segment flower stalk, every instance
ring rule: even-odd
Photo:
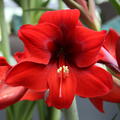
[[[30,13],[25,11],[26,9],[30,9],[29,8],[28,0],[21,0],[21,4],[23,12],[22,19],[23,17],[23,24],[30,24]]]
[[[2,49],[3,57],[4,55],[9,62],[10,62],[10,49],[9,40],[8,33],[7,24],[5,19],[4,8],[4,1],[2,0],[0,0],[0,25],[1,31],[2,41],[0,43],[1,51]]]
[[[6,107],[7,119],[8,120],[13,120],[14,119],[12,107],[8,107],[7,109]]]
[[[79,118],[77,108],[76,100],[75,98],[70,108],[68,109],[64,109],[64,112],[65,120],[79,120]]]
[[[45,104],[43,100],[41,100],[37,102],[37,104],[39,115],[40,120],[46,120],[46,108]]]
[[[58,8],[61,9],[63,8],[63,1],[62,0],[58,0]]]
[[[55,108],[52,108],[51,119],[49,120],[60,120],[61,118],[61,111]]]

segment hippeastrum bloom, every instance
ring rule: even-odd
[[[14,87],[10,86],[5,83],[5,78],[7,74],[12,68],[12,66],[10,66],[7,62],[4,57],[0,57],[0,109],[6,108],[7,107],[19,101],[24,100],[32,100],[30,101],[37,100],[43,98],[44,93],[43,95],[43,93],[39,93],[35,92],[34,91],[29,89],[29,90],[26,88],[22,86]]]
[[[99,52],[104,40],[106,33],[105,31],[98,32],[90,29],[83,26],[79,20],[79,14],[80,14],[78,10],[59,10],[57,11],[49,11],[43,14],[39,20],[39,24],[35,25],[23,25],[18,32],[18,35],[25,45],[25,49],[23,53],[17,53],[15,56],[19,63],[11,69],[11,70],[8,74],[6,79],[6,83],[13,86],[20,86],[20,85],[33,90],[37,92],[46,92],[45,97],[46,97],[46,101],[49,106],[54,106],[57,108],[68,108],[71,104],[73,100],[75,95],[83,97],[90,97],[88,98],[106,95],[112,88],[112,78],[110,74],[98,66],[94,65],[100,58]]]
[[[112,73],[115,77],[113,79],[113,87],[109,93],[103,96],[98,97],[90,99],[91,101],[98,109],[99,110],[103,112],[104,111],[103,108],[103,101],[113,102],[118,103],[120,103],[120,36],[115,30],[111,29],[110,30],[107,35],[104,42],[103,47],[101,49],[102,56],[103,56],[101,60],[104,64],[111,69]]]

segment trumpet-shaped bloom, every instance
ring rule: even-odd
[[[86,97],[94,97],[106,95],[112,88],[112,78],[110,74],[101,68],[94,65],[100,58],[99,52],[103,44],[106,33],[105,31],[98,32],[87,28],[82,25],[79,20],[79,14],[80,14],[78,10],[60,10],[56,11],[49,11],[43,14],[39,20],[39,24],[35,25],[23,25],[18,32],[19,37],[23,42],[25,46],[25,49],[23,53],[16,53],[15,57],[19,63],[11,69],[7,76],[6,81],[9,85],[16,86],[20,85],[38,92],[46,92],[46,101],[49,106],[54,106],[57,108],[68,108],[71,104],[73,100],[75,95]]]

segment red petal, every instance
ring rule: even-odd
[[[120,71],[118,65],[120,66],[119,64],[120,62],[118,61],[120,61],[119,57],[120,59],[119,55],[120,57],[119,52],[119,45],[120,47],[119,41],[120,37],[117,32],[115,32],[112,28],[108,33],[105,39],[104,46],[103,48],[102,46],[100,53],[101,57],[101,61],[105,63],[109,68],[116,72],[119,72]]]
[[[26,89],[23,87],[11,87],[4,84],[0,87],[0,109],[6,108],[7,107],[15,103],[20,100],[21,97],[23,96],[27,89]]]
[[[2,57],[0,57],[0,66],[4,66],[11,67],[6,60],[6,58]]]
[[[21,101],[24,100],[28,100],[32,101],[39,100],[43,98],[44,98],[44,92],[41,92],[39,93],[29,89],[28,91],[27,89],[27,91],[23,97],[22,96]]]
[[[103,100],[98,98],[90,98],[90,100],[95,107],[101,112],[104,112],[103,105]]]
[[[93,97],[106,95],[112,88],[112,76],[106,71],[96,66],[92,66],[92,67],[84,69],[75,68],[71,68],[75,71],[73,71],[75,76],[76,76],[77,84],[78,85],[77,88],[77,95],[84,97]]]
[[[54,65],[53,66],[51,69],[52,73],[51,71],[51,77],[48,82],[49,88],[50,88],[50,92],[46,102],[47,102],[48,106],[53,106],[59,109],[65,108],[69,108],[72,103],[72,101],[73,101],[76,88],[76,83],[74,79],[74,76],[72,76],[72,73],[69,73],[69,76],[65,79],[62,80],[62,84],[60,83],[60,79],[56,71],[57,71],[57,67],[58,66]],[[61,84],[61,88],[60,90],[60,86]]]
[[[112,28],[108,33],[106,37],[105,38],[104,45],[101,49],[100,52],[101,58],[100,58],[102,62],[103,62],[110,68],[114,71],[119,72],[120,71],[118,66],[119,62],[119,34],[118,36],[117,32],[115,32]],[[116,59],[117,57],[117,61]]]
[[[44,64],[48,63],[51,57],[51,52],[54,51],[55,51],[55,45],[53,41],[54,41],[61,38],[61,32],[57,27],[57,26],[51,24],[43,23],[45,24],[31,25],[23,25],[18,32],[18,34],[21,40],[24,42],[25,46],[25,53],[26,51],[25,55],[27,56],[27,60],[32,61],[34,61],[40,63],[46,63]]]
[[[120,35],[119,38],[117,42],[116,49],[116,56],[117,62],[119,66],[120,69]]]
[[[45,22],[54,24],[60,27],[61,27],[62,31],[63,30],[69,29],[68,30],[74,27],[76,26],[74,25],[77,25],[79,21],[79,17],[80,15],[79,10],[75,9],[76,10],[72,10],[68,9],[69,10],[64,10],[50,11],[44,13],[41,17],[39,21],[39,23],[41,23]]]
[[[85,27],[79,26],[80,27],[76,27],[73,31],[71,31],[68,36],[69,43],[71,46],[68,50],[72,56],[73,59],[77,66],[82,67],[87,67],[96,62],[98,58],[98,54],[100,49],[103,44],[104,39],[105,37],[105,33],[107,32],[103,31],[100,32],[94,31]]]
[[[12,68],[8,63],[4,57],[0,57],[0,87],[4,84],[6,75],[8,71]]]
[[[10,66],[5,59],[6,58],[0,58],[0,109],[6,108],[7,107],[12,104],[17,103],[15,102],[19,101],[19,99],[23,96],[27,89],[23,87],[11,87],[5,84],[5,78],[7,73],[11,68]]]
[[[115,49],[116,51],[117,40],[118,42],[119,37],[118,33],[116,31],[112,29],[110,29],[110,30],[105,38],[104,46],[107,51],[114,57],[116,56]]]
[[[16,66],[12,68],[12,69],[8,74],[6,80],[7,83],[13,86],[24,86],[24,87],[40,91],[43,91],[47,89],[47,81],[48,69],[44,66],[46,65],[41,65],[36,63],[30,62],[23,62],[16,65]]]
[[[119,80],[114,78],[114,86],[110,92],[104,96],[102,96],[95,98],[90,99],[92,102],[97,108],[103,110],[101,109],[102,105],[99,104],[101,104],[100,101],[103,102],[101,101],[106,101],[111,102],[120,103],[120,93],[119,95],[120,89],[120,81]]]
[[[120,81],[114,78],[114,87],[113,88],[107,95],[100,97],[99,98],[106,101],[113,102],[118,102],[119,104],[120,100]]]
[[[14,54],[14,58],[15,58],[17,62],[20,62],[26,59],[28,55],[27,56],[26,52],[17,52]]]
[[[111,56],[113,55],[108,52],[110,51],[108,51],[103,47],[102,46],[99,54],[101,55],[100,60],[104,63],[108,63],[106,65],[110,64],[111,65],[117,68],[118,68],[117,59],[116,61],[115,57]]]

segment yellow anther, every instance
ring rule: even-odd
[[[57,70],[58,74],[59,73],[62,71],[62,67],[59,67]]]
[[[62,65],[64,66],[60,67],[57,69],[57,73],[59,73],[63,70],[64,73],[69,73],[69,69],[68,66]]]
[[[65,73],[69,73],[69,69],[68,66],[63,66],[63,72]]]

